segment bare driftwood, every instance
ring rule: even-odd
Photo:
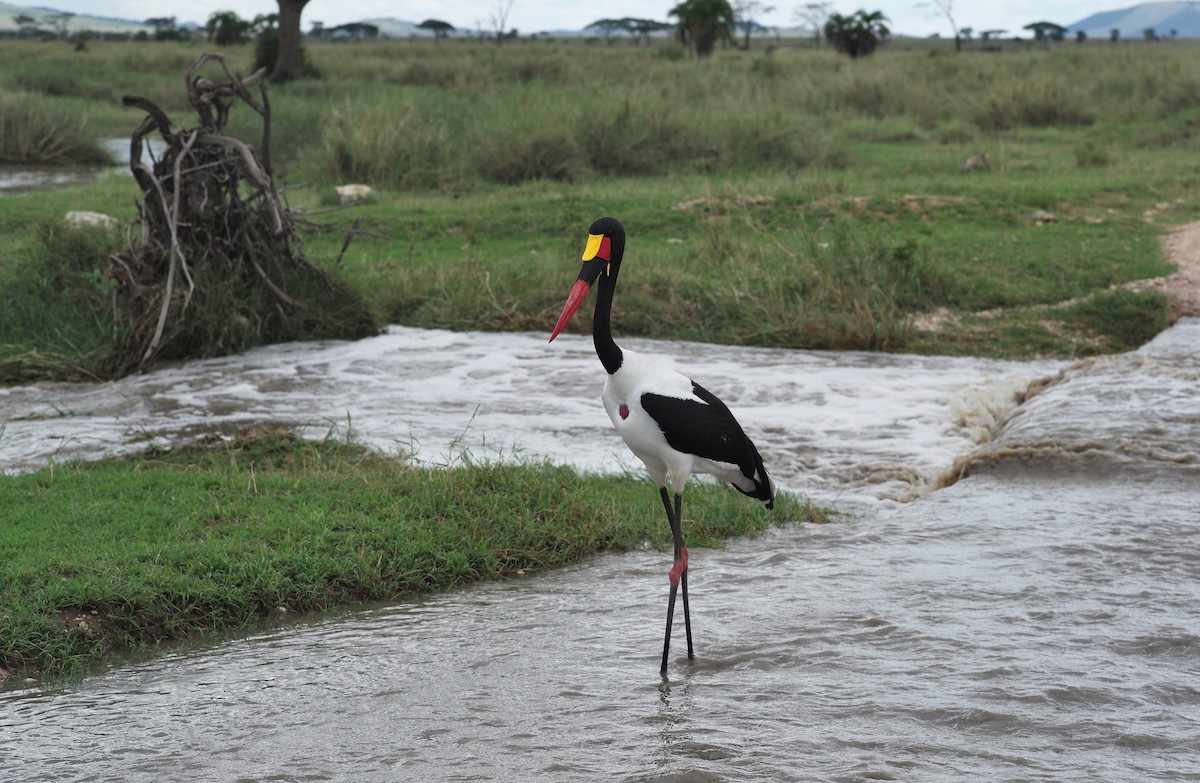
[[[109,368],[116,374],[143,370],[156,359],[204,356],[231,352],[262,342],[304,336],[295,322],[313,318],[302,292],[320,296],[325,304],[345,302],[348,293],[305,259],[299,248],[292,215],[279,198],[272,176],[270,153],[271,113],[263,69],[243,80],[231,72],[223,55],[206,53],[188,68],[184,77],[188,99],[200,119],[198,128],[175,129],[161,108],[143,97],[125,96],[122,103],[147,113],[131,136],[130,168],[141,190],[139,230],[125,250],[113,256],[111,274],[116,279],[115,306],[126,335]],[[263,129],[257,148],[228,134],[226,128],[231,109],[240,102],[259,115]],[[208,63],[218,64],[226,80],[219,82],[196,74]],[[153,155],[146,138],[156,133],[164,146]]]

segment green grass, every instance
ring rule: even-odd
[[[27,476],[0,476],[0,480],[0,668],[27,675],[54,677],[82,673],[118,654],[147,650],[167,641],[241,628],[281,613],[311,612],[366,601],[391,600],[486,579],[512,578],[568,563],[597,552],[669,546],[669,533],[654,486],[643,477],[582,478],[568,469],[545,465],[479,464],[467,459],[441,471],[416,469],[339,441],[307,443],[284,433],[269,433],[177,451],[153,451],[137,458],[53,466]],[[726,487],[696,482],[688,490],[685,525],[691,546],[719,546],[727,537],[756,534],[770,524],[826,520],[822,512],[783,495],[771,514]]]
[[[373,201],[353,211],[375,235],[358,237],[335,267],[345,239],[339,230],[306,235],[305,252],[367,299],[376,321],[459,329],[544,330],[557,314],[586,225],[603,213],[623,218],[630,232],[630,264],[617,305],[621,333],[770,346],[1069,356],[1124,350],[1145,331],[1079,318],[1047,332],[1037,323],[1039,308],[1168,271],[1156,239],[1163,227],[1197,217],[1200,80],[1193,76],[1200,46],[1067,46],[953,56],[933,44],[890,47],[858,62],[803,46],[720,52],[708,61],[666,58],[657,47],[550,44],[507,46],[382,42],[350,47],[314,43],[309,51],[323,78],[271,88],[276,169],[293,206],[317,210],[333,203],[333,184],[354,179],[377,188]],[[45,243],[45,221],[72,208],[101,208],[128,222],[135,216],[132,180],[116,178],[93,186],[7,199],[0,220],[0,283],[23,299],[0,318],[0,378],[31,381],[53,356],[69,377],[101,372],[103,348],[119,336],[102,314],[111,297],[101,270],[123,237],[114,232],[86,270]],[[98,43],[84,53],[48,44],[17,44],[0,53],[0,85],[86,115],[100,135],[126,135],[140,117],[114,104],[120,94],[142,94],[160,103],[178,124],[194,123],[178,79],[202,46]],[[931,335],[912,328],[914,316],[940,308],[950,309],[966,327]],[[985,151],[993,163],[984,173],[959,174],[962,160]],[[254,139],[257,117],[235,108],[233,131]],[[1145,291],[1138,307],[1170,312],[1163,296]],[[1007,308],[1021,325],[973,314]],[[231,50],[232,65],[248,69],[250,51]],[[682,212],[674,206],[704,197],[709,205]],[[1056,220],[1038,225],[1035,210],[1051,211]]]

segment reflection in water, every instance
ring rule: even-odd
[[[837,491],[866,498],[855,517],[836,524],[787,527],[716,550],[693,551],[690,583],[698,660],[676,658],[665,684],[657,673],[670,553],[647,551],[602,556],[543,576],[513,580],[265,631],[223,645],[176,652],[65,686],[0,693],[0,760],[13,780],[305,780],[938,781],[1193,780],[1200,778],[1200,563],[1195,541],[1200,420],[1194,401],[1200,321],[1184,321],[1138,353],[1082,364],[1016,410],[954,485],[907,503],[847,478]],[[888,433],[940,432],[932,423],[891,423],[866,415],[860,432],[846,427],[845,441],[862,443],[880,465],[918,463],[949,451],[944,466],[977,447],[956,422],[920,446],[873,443]],[[838,485],[824,443],[852,462],[853,447],[793,433],[775,442],[807,451],[790,481],[833,491]],[[774,361],[776,378],[788,378],[789,354],[767,352],[750,359],[738,410],[757,411],[761,427],[790,401],[755,387],[753,374]],[[926,360],[892,356],[895,382],[919,383]],[[848,419],[855,390],[808,394]],[[797,402],[796,419],[821,432],[822,405]],[[917,420],[935,415],[919,393],[888,388],[913,400]],[[543,390],[553,407],[577,404],[565,389]]]

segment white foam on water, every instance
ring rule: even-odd
[[[309,342],[268,346],[236,356],[189,362],[104,384],[48,384],[0,389],[0,468],[11,473],[41,468],[50,463],[131,453],[153,444],[166,448],[199,435],[273,424],[299,428],[308,438],[351,436],[377,449],[428,465],[450,464],[467,452],[477,458],[548,460],[589,472],[641,471],[641,466],[618,439],[598,401],[604,375],[588,337],[565,335],[548,344],[546,335],[455,332],[392,326],[384,335],[352,342]],[[1016,396],[1030,381],[1061,369],[1066,363],[752,348],[629,339],[622,343],[692,377],[727,402],[758,446],[779,486],[823,502],[897,503],[921,495],[942,470],[985,438],[994,422],[1014,407]]]

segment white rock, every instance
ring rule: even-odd
[[[65,216],[65,221],[70,225],[74,227],[92,226],[109,227],[117,225],[117,220],[107,214],[88,211],[68,211]]]
[[[349,184],[335,187],[342,204],[351,203],[365,199],[373,194],[373,190],[370,186],[358,184]]]

